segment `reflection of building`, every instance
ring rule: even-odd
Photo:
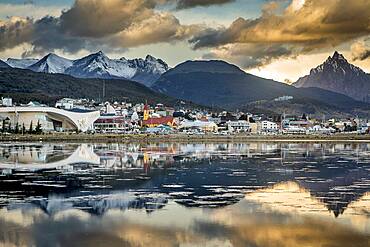
[[[6,170],[0,180],[0,191],[5,193],[26,188],[44,188],[40,190],[35,189],[35,193],[43,193],[45,187],[60,189],[63,185],[66,192],[74,190],[76,200],[74,206],[87,209],[91,212],[100,213],[110,208],[126,208],[123,199],[127,199],[126,194],[121,198],[112,198],[111,195],[94,197],[95,192],[86,190],[86,188],[110,188],[115,191],[137,190],[145,193],[138,193],[140,199],[149,198],[147,205],[151,210],[159,192],[165,198],[171,198],[183,205],[191,207],[217,207],[229,205],[237,202],[247,194],[246,198],[266,205],[270,204],[276,209],[281,208],[290,212],[295,208],[301,211],[320,210],[327,213],[327,208],[337,216],[341,214],[355,201],[359,200],[369,189],[368,179],[370,170],[367,162],[357,162],[357,157],[352,156],[354,151],[369,151],[368,144],[324,144],[290,143],[256,143],[161,143],[139,144],[130,143],[88,144],[4,144],[0,145],[0,169]],[[77,194],[85,196],[89,195],[88,200],[81,201]],[[322,149],[326,150],[325,160],[321,158]],[[345,165],[341,166],[338,158],[345,159]],[[38,173],[26,173],[25,170],[34,170]],[[71,205],[71,198],[68,194],[67,204]],[[143,205],[134,199],[135,205]],[[57,204],[48,205],[48,210]],[[6,187],[10,180],[13,184]],[[333,169],[334,162],[338,169]],[[51,172],[45,169],[56,169]],[[53,209],[59,210],[61,206]],[[18,183],[17,188],[13,183]],[[144,182],[150,179],[150,183]]]
[[[58,145],[52,144],[45,144],[41,145],[33,144],[28,145],[16,146],[0,146],[0,153],[2,154],[0,158],[0,169],[22,169],[33,170],[52,169],[64,167],[69,167],[74,164],[83,163],[100,164],[100,157],[94,153],[93,146],[86,144],[79,145],[72,153],[64,152]]]
[[[18,124],[20,126],[24,125],[27,130],[31,124],[34,128],[38,122],[39,124],[40,122],[42,130],[47,131],[65,131],[76,130],[85,132],[93,129],[93,124],[100,114],[98,111],[69,111],[56,108],[48,107],[4,107],[0,109],[0,116],[4,118],[8,117],[13,128]]]

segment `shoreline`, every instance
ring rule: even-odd
[[[223,142],[227,143],[236,142],[240,143],[247,142],[343,142],[357,142],[370,143],[370,135],[345,134],[323,135],[230,135],[226,136],[220,135],[187,135],[179,134],[163,135],[141,134],[74,134],[63,134],[57,133],[55,134],[27,135],[0,135],[0,142],[82,142],[120,142],[124,143],[135,142],[168,142],[191,143],[195,143],[210,142],[208,143]]]

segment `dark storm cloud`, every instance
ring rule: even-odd
[[[182,25],[176,17],[168,12],[160,12],[156,10],[156,6],[176,1],[168,0],[76,0],[73,6],[69,9],[62,12],[60,17],[53,17],[47,16],[37,20],[29,18],[14,17],[5,21],[0,21],[0,51],[5,49],[12,48],[23,43],[27,43],[32,45],[32,49],[24,53],[24,55],[31,55],[48,52],[60,49],[66,52],[73,53],[83,49],[93,50],[100,49],[105,46],[105,51],[112,50],[122,50],[141,45],[163,42],[172,42],[187,39],[202,29],[200,25]]]
[[[33,22],[31,19],[27,18],[20,18],[14,17],[7,20],[9,21],[4,22],[0,20],[0,51],[9,48],[11,48],[20,44],[24,42],[28,42],[32,36],[33,30]]]
[[[177,9],[182,9],[191,8],[199,6],[207,6],[224,4],[233,2],[236,0],[178,0],[177,3]]]

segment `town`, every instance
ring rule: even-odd
[[[61,99],[53,106],[44,105],[38,102],[32,101],[27,104],[15,104],[11,98],[2,98],[0,110],[0,133],[5,134],[38,134],[55,132],[76,133],[139,134],[151,134],[155,135],[170,134],[203,135],[207,134],[220,135],[302,135],[330,135],[338,133],[368,134],[370,129],[370,122],[356,117],[347,119],[321,118],[311,118],[309,114],[293,115],[286,113],[278,115],[255,114],[243,112],[230,112],[221,110],[195,109],[187,106],[185,102],[181,102],[179,106],[171,107],[160,104],[150,105],[144,102],[136,104],[125,102],[110,102],[98,103],[93,100],[65,98]],[[290,99],[291,96],[283,96],[274,100],[281,100]]]

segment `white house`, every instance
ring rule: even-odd
[[[2,105],[7,107],[11,107],[13,105],[12,98],[2,98],[1,101]]]
[[[261,121],[261,131],[268,132],[274,132],[278,130],[279,129],[277,124],[275,122],[264,120],[265,121]]]
[[[181,129],[194,129],[206,132],[217,132],[218,130],[218,125],[213,122],[207,121],[202,121],[198,120],[194,121],[182,121],[178,128]]]
[[[56,108],[67,109],[67,110],[72,109],[74,108],[74,104],[75,100],[70,98],[64,98],[56,102],[55,106]]]
[[[248,121],[244,120],[240,120],[236,121],[230,121],[226,122],[227,127],[228,131],[233,132],[238,132],[236,133],[245,132],[250,132],[251,128],[250,123]]]

